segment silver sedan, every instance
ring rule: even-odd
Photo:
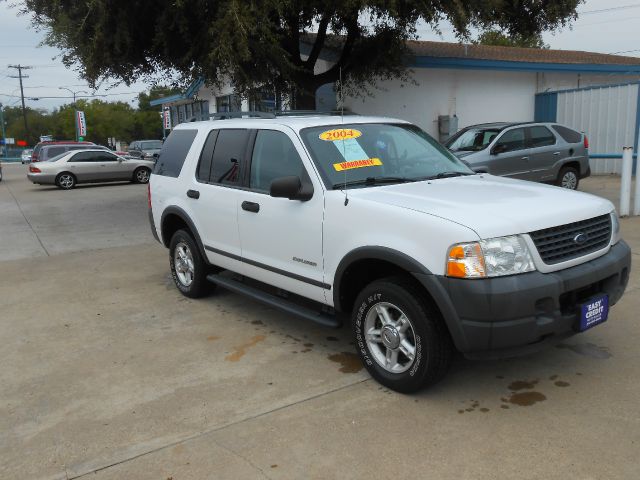
[[[88,149],[86,150],[72,151],[62,154],[47,161],[30,164],[27,175],[28,179],[35,184],[51,184],[63,189],[70,189],[79,183],[95,183],[115,181],[131,181],[139,183],[147,183],[154,165],[154,161],[125,158],[104,150],[96,149]]]

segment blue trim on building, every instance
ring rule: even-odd
[[[204,83],[204,78],[200,77],[190,84],[190,85],[184,93],[174,95],[160,98],[150,101],[150,106],[158,106],[164,104],[178,101],[183,100],[191,99],[197,93]]]
[[[607,154],[591,154],[590,153],[589,158],[594,159],[617,159],[622,158],[622,153],[615,154],[609,153],[605,153]],[[638,154],[634,152],[633,157],[633,158],[637,158]]]
[[[546,72],[602,73],[611,73],[635,75],[640,75],[640,65],[591,64],[544,63],[539,62],[510,61],[444,57],[415,56],[409,66],[420,68],[443,68],[466,69],[492,70],[515,71]]]
[[[637,81],[633,82],[629,82],[613,84],[603,84],[583,87],[577,88],[558,90],[549,91],[543,92],[545,94],[550,93],[548,94],[555,93],[567,93],[590,90],[607,88],[628,86],[635,85],[640,85],[640,82]]]
[[[534,119],[537,122],[557,122],[557,93],[546,93],[535,94]]]

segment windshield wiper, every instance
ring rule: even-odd
[[[447,172],[442,172],[432,176],[424,177],[420,180],[429,180],[447,178],[455,177],[460,176],[475,175],[475,173],[457,172],[453,171],[449,171]]]
[[[364,179],[348,181],[346,182],[340,182],[333,185],[332,189],[336,190],[344,188],[346,186],[353,186],[362,185],[369,186],[385,184],[396,183],[404,183],[417,181],[414,179],[403,177],[399,177],[387,176],[385,177],[368,177]]]

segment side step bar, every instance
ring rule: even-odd
[[[218,274],[211,274],[207,276],[207,280],[211,282],[234,292],[242,294],[269,305],[327,327],[339,328],[341,323],[336,316],[299,305],[289,300],[271,294],[245,284],[239,281],[227,277],[223,277]]]

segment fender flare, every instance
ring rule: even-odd
[[[203,244],[197,229],[194,223],[186,212],[182,208],[175,206],[170,206],[163,211],[160,223],[160,231],[162,238],[162,242],[168,249],[169,245],[170,239],[165,239],[163,233],[166,217],[170,215],[175,215],[177,216],[186,223],[193,235],[202,257],[207,264],[209,263]]]
[[[429,270],[416,260],[402,252],[387,247],[377,246],[368,246],[354,249],[345,255],[340,262],[335,272],[333,286],[333,292],[334,308],[338,311],[342,311],[340,299],[340,290],[342,279],[347,268],[355,262],[364,259],[373,259],[386,261],[395,265],[412,274],[417,274],[432,275]]]

